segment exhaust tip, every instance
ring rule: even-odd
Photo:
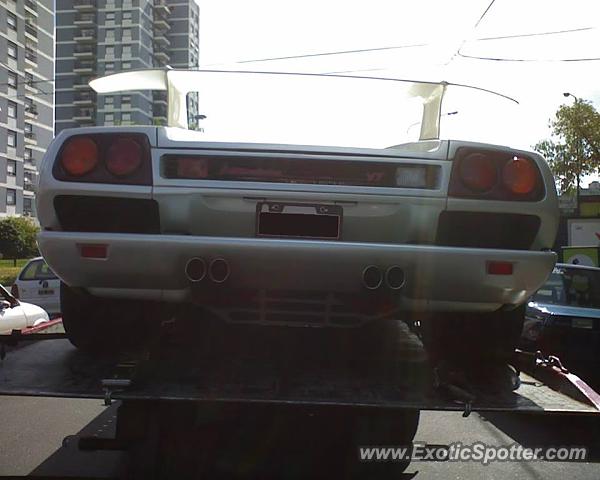
[[[365,287],[370,290],[374,290],[379,288],[382,284],[383,280],[383,275],[381,271],[377,266],[373,265],[369,265],[363,270],[362,277],[363,283]]]
[[[202,258],[194,257],[189,259],[187,263],[185,268],[185,272],[187,279],[191,282],[196,283],[202,281],[205,277],[207,272],[207,268],[206,263]]]
[[[401,289],[404,285],[406,280],[405,275],[403,269],[396,265],[389,267],[386,271],[385,276],[385,280],[386,284],[389,288],[393,290],[397,290]]]
[[[212,281],[219,284],[225,282],[228,278],[230,274],[230,270],[228,262],[223,258],[215,258],[210,262],[209,271],[209,276]]]

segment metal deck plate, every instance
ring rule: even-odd
[[[263,327],[226,326],[208,334],[204,331],[171,338],[166,346],[124,357],[95,358],[77,351],[65,338],[33,342],[25,341],[10,350],[0,365],[0,394],[69,397],[104,398],[102,379],[119,378],[123,371],[118,365],[125,360],[136,365],[131,371],[131,386],[111,393],[114,399],[183,400],[205,402],[247,402],[358,407],[413,408],[428,410],[464,410],[464,405],[444,396],[432,387],[432,375],[420,341],[403,323],[399,322],[384,335],[367,330],[353,331],[306,329],[271,329]],[[585,414],[600,413],[593,407],[570,398],[522,374],[522,386],[515,392],[479,394],[471,406],[474,411],[511,411]]]

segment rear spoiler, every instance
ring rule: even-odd
[[[411,95],[422,100],[423,104],[423,110],[419,140],[433,140],[439,138],[440,128],[440,120],[442,100],[447,86],[451,85],[475,89],[483,91],[506,98],[516,103],[517,101],[502,94],[481,88],[445,82],[431,82],[373,77],[362,77],[343,75],[325,75],[305,73],[265,72],[241,71],[193,70],[159,69],[143,69],[112,74],[97,78],[89,82],[90,87],[98,93],[103,94],[131,91],[149,90],[166,91],[168,103],[167,114],[167,126],[188,129],[187,100],[187,94],[198,88],[197,74],[202,72],[263,75],[267,74],[272,75],[321,76],[345,78],[357,78],[401,82],[412,82],[410,89]]]

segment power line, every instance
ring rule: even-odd
[[[476,56],[468,55],[457,52],[457,55],[464,58],[489,61],[506,62],[552,62],[561,63],[578,62],[595,61],[599,61],[600,57],[581,58],[569,59],[528,59],[508,58],[492,57]]]

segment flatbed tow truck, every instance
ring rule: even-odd
[[[115,438],[79,438],[79,449],[127,451],[126,478],[198,478],[201,462],[206,463],[206,452],[229,443],[214,438],[213,424],[216,420],[237,423],[252,419],[272,423],[265,427],[265,436],[273,435],[274,423],[282,427],[283,418],[293,418],[288,428],[314,428],[318,435],[313,450],[323,453],[328,440],[336,440],[327,447],[342,452],[341,439],[347,440],[347,455],[329,478],[350,478],[348,458],[357,462],[357,446],[410,444],[415,434],[421,410],[461,411],[467,417],[472,411],[523,412],[542,414],[600,415],[600,396],[582,380],[567,371],[556,358],[516,350],[512,364],[519,373],[520,385],[515,391],[500,391],[474,384],[454,384],[442,378],[431,367],[417,334],[402,321],[388,321],[386,336],[371,337],[372,330],[275,329],[245,325],[218,324],[200,328],[187,322],[165,324],[155,341],[139,349],[113,355],[93,356],[77,351],[63,335],[59,319],[39,328],[0,337],[0,395],[87,398],[103,399],[106,405],[119,400]],[[358,470],[357,478],[379,478],[379,473]],[[234,468],[226,478],[249,478]],[[387,340],[373,349],[372,338]],[[267,463],[276,445],[263,454]],[[250,478],[269,478],[263,470]],[[248,459],[239,459],[246,466],[242,473],[248,474]],[[223,477],[204,470],[208,478]],[[247,440],[251,450],[259,440]],[[370,468],[384,468],[382,463],[370,464]],[[31,345],[25,356],[21,345]],[[286,476],[273,473],[274,479]]]

